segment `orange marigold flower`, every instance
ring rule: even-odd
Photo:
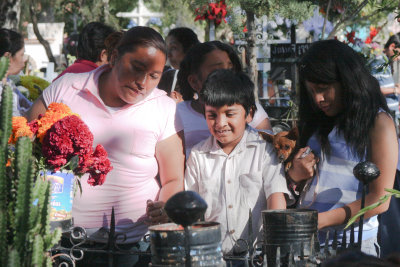
[[[11,161],[12,160],[8,159],[6,165],[6,167],[11,167]]]
[[[34,133],[31,130],[30,126],[29,126],[27,121],[26,118],[22,117],[13,117],[12,120],[12,133],[10,137],[8,142],[14,144],[16,143],[19,137],[27,136],[28,137],[33,138]]]
[[[48,129],[52,128],[51,127],[55,122],[68,116],[75,115],[79,117],[80,116],[72,112],[68,106],[62,103],[51,103],[45,113],[42,117],[38,119],[38,129],[37,136],[39,139],[41,143]]]

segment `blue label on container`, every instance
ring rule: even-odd
[[[71,219],[72,202],[73,198],[73,192],[74,176],[72,173],[54,172],[56,173],[47,172],[47,179],[52,183],[51,190],[51,207],[50,220],[55,221]]]

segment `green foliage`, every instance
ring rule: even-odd
[[[388,194],[386,195],[381,197],[377,202],[366,207],[362,209],[354,216],[350,219],[345,227],[345,229],[347,228],[356,221],[356,220],[367,212],[383,204],[384,203],[393,196],[397,198],[400,198],[400,191],[393,189],[386,189],[384,190],[390,194]]]
[[[51,261],[47,252],[60,238],[61,234],[61,229],[50,232],[50,222],[49,218],[50,210],[50,182],[44,180],[39,176],[34,182],[36,171],[34,159],[32,155],[32,141],[27,137],[19,138],[15,150],[15,158],[10,166],[6,166],[9,156],[8,138],[11,134],[12,102],[12,89],[8,86],[3,86],[2,98],[0,109],[0,266],[20,266],[24,267],[33,266],[51,266]],[[3,61],[0,60],[0,70],[3,66]]]

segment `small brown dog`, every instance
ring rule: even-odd
[[[280,162],[284,162],[285,166],[285,170],[286,172],[290,169],[292,162],[291,162],[294,156],[294,151],[299,133],[298,132],[298,128],[294,127],[289,131],[283,131],[278,133],[274,135],[264,132],[259,132],[263,139],[272,144],[276,150],[278,158]]]

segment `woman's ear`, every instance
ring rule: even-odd
[[[194,90],[195,91],[199,93],[201,91],[202,87],[202,85],[198,78],[196,74],[190,74],[187,79],[189,84]]]
[[[6,52],[0,57],[11,57],[11,56],[10,52]]]

